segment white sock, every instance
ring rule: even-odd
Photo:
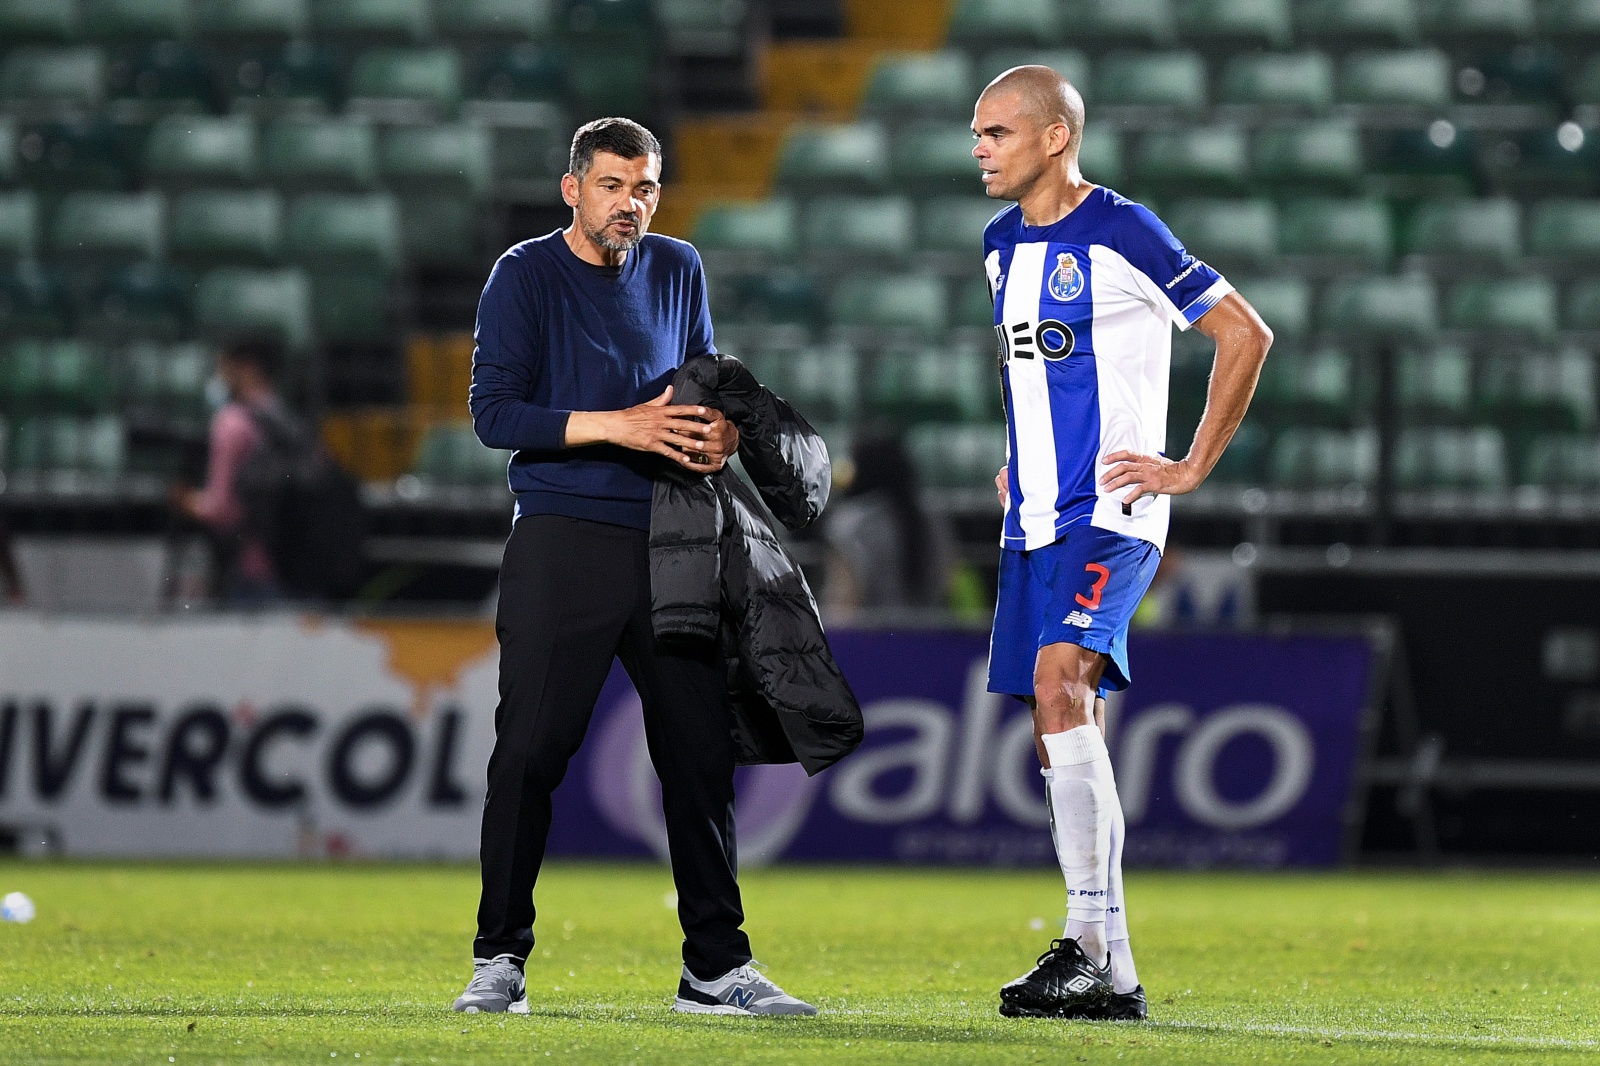
[[[1111,832],[1111,844],[1107,904],[1106,935],[1112,965],[1114,990],[1118,993],[1129,993],[1140,984],[1131,951],[1123,886],[1122,867],[1123,843],[1126,831],[1123,814],[1119,801],[1115,808]]]
[[[1058,857],[1065,878],[1068,898],[1067,937],[1077,940],[1087,955],[1101,966],[1106,956],[1106,930],[1113,810],[1119,807],[1108,751],[1097,727],[1090,724],[1059,733],[1044,734],[1041,738],[1051,764],[1047,789]]]

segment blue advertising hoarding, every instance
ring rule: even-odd
[[[1360,637],[1145,632],[1130,641],[1136,683],[1111,704],[1110,744],[1129,829],[1125,855],[1128,865],[1277,867],[1334,865],[1340,858],[1358,767],[1374,654],[1371,643]],[[813,779],[795,765],[744,768],[738,778],[739,851],[744,865],[780,860],[1022,865],[1054,863],[1028,709],[1018,701],[986,692],[987,639],[971,632],[844,632],[829,635],[835,654],[863,705],[868,732],[859,751]],[[586,742],[557,795],[549,852],[560,855],[666,855],[658,786],[649,764],[637,697],[619,667],[605,686]]]

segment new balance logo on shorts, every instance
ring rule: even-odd
[[[1091,626],[1093,620],[1091,616],[1081,611],[1073,611],[1064,620],[1064,624],[1086,629]]]

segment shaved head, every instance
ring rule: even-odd
[[[1070,133],[1067,154],[1076,158],[1085,122],[1085,109],[1081,94],[1066,78],[1049,67],[1041,65],[1025,65],[1012,68],[997,76],[984,90],[979,99],[1002,94],[1014,97],[1023,116],[1042,129],[1057,123],[1065,125]]]

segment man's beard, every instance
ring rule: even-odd
[[[604,225],[598,228],[592,228],[582,214],[580,205],[580,220],[585,236],[592,242],[598,246],[612,252],[628,252],[638,245],[644,234],[644,226],[639,216],[632,213],[621,213],[611,216]],[[610,224],[619,221],[631,222],[635,228],[632,236],[620,237],[612,235],[607,231]]]

